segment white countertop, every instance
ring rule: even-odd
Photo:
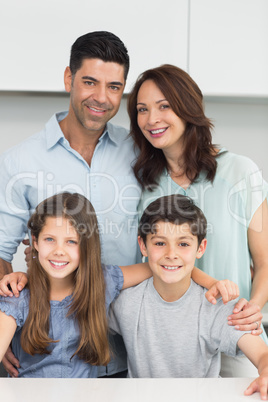
[[[46,379],[0,378],[0,397],[3,402],[80,402],[84,401],[97,402],[248,402],[260,400],[260,395],[257,393],[250,396],[244,396],[243,393],[252,380],[247,378],[213,378],[205,379],[201,378],[183,379]]]

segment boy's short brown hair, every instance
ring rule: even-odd
[[[188,224],[192,234],[198,238],[198,247],[206,235],[207,225],[207,221],[201,209],[195,205],[192,199],[186,196],[179,194],[173,194],[175,195],[164,196],[159,198],[151,203],[144,211],[139,224],[138,233],[146,245],[146,238],[148,234],[156,233],[157,223],[162,222],[169,222],[177,225]]]

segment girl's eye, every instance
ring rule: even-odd
[[[68,243],[71,244],[77,244],[77,241],[73,240],[68,240]]]
[[[53,241],[53,238],[49,237],[48,237],[44,239],[46,240],[45,241],[49,242]]]

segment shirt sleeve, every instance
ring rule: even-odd
[[[122,271],[119,266],[115,265],[104,265],[103,268],[104,277],[106,285],[106,307],[108,311],[108,309],[110,305],[113,301],[119,294],[123,286],[124,280],[123,274]]]
[[[252,219],[255,212],[265,199],[268,199],[268,184],[263,177],[262,172],[254,162],[250,159],[246,157],[242,156],[236,156],[236,160],[234,160],[234,164],[233,169],[236,174],[236,181],[230,190],[229,195],[229,200],[232,205],[232,197],[239,193],[241,199],[244,213],[242,214],[241,210],[239,210],[239,204],[238,204],[235,217],[240,223],[244,224],[248,227]]]
[[[16,172],[14,167],[16,158],[12,159],[9,155],[3,154],[0,160],[0,167],[1,171],[0,180],[0,258],[6,261],[11,262],[19,244],[23,239],[27,231],[27,223],[30,215],[28,202],[21,186],[23,175],[27,175],[27,172]]]
[[[235,356],[243,354],[237,346],[237,343],[242,336],[246,333],[248,333],[251,331],[243,331],[237,330],[232,326],[228,326],[228,316],[232,313],[235,303],[236,302],[230,302],[226,305],[224,305],[221,299],[218,300],[216,305],[211,305],[206,299],[205,303],[210,304],[209,308],[210,310],[210,329],[209,327],[210,334],[209,338],[209,343],[208,347],[212,349],[212,353],[220,351],[230,356]]]
[[[22,290],[22,291],[17,299],[14,295],[12,298],[8,297],[4,297],[0,296],[0,310],[4,313],[9,316],[12,316],[16,321],[17,326],[17,330],[21,329],[27,317],[28,313],[28,291]]]

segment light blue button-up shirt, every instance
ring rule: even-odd
[[[24,238],[27,231],[27,221],[38,203],[53,194],[65,191],[81,193],[90,200],[97,214],[101,242],[102,256],[102,263],[107,264],[128,265],[136,262],[138,253],[137,232],[138,219],[137,210],[141,191],[132,171],[132,164],[135,158],[132,141],[126,129],[108,123],[105,131],[97,143],[90,167],[80,154],[72,148],[62,132],[59,123],[68,113],[63,112],[53,116],[41,132],[27,139],[4,153],[0,159],[0,257],[10,263],[19,244]],[[114,360],[109,366],[109,374],[125,369],[124,364],[119,367],[114,366]]]
[[[98,219],[102,250],[102,263],[107,264],[129,265],[136,262],[137,248],[137,207],[140,197],[140,189],[133,175],[131,166],[135,157],[131,140],[126,129],[108,123],[106,130],[97,143],[90,167],[79,153],[72,149],[63,134],[58,123],[66,116],[66,111],[52,117],[41,132],[27,139],[4,153],[0,159],[0,258],[10,262],[19,244],[23,239],[27,231],[27,222],[36,205],[51,195],[64,191],[77,192],[82,194],[88,198],[94,206]]]

